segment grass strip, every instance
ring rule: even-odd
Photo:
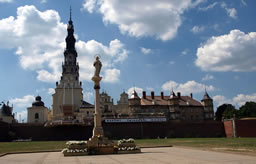
[[[166,139],[139,139],[135,140],[137,145],[141,147],[149,147],[170,146],[181,146],[211,150],[235,151],[238,152],[251,152],[256,154],[256,138],[170,138]],[[66,147],[66,141],[32,141],[30,142],[0,142],[0,154],[6,153],[23,152],[43,151],[60,150]]]

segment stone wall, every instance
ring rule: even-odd
[[[106,136],[112,139],[133,138],[152,138],[177,137],[225,137],[224,127],[222,122],[212,121],[191,122],[184,121],[180,122],[172,121],[161,123],[103,123],[104,132]],[[0,126],[1,133],[0,137],[0,141],[6,141],[6,137],[6,133],[11,132],[15,134],[15,139],[21,139],[44,140],[86,140],[92,136],[92,132],[93,126],[79,126],[75,125],[63,126],[49,127],[45,127],[41,124],[11,124],[8,129],[6,125],[5,128],[5,138],[2,132],[4,128]]]
[[[9,129],[9,124],[4,122],[0,121],[0,141],[8,141],[10,138],[9,133],[8,135]]]
[[[256,119],[252,120],[237,120],[235,121],[236,131],[236,136],[239,137],[256,137]]]
[[[186,121],[168,121],[170,122],[162,123],[131,123],[107,124],[103,124],[103,125],[106,135],[112,135],[109,137],[114,137],[115,139],[115,136],[126,138],[130,137],[135,138],[156,138],[161,137],[159,138],[170,137],[223,137],[225,136],[224,127],[222,122],[210,121],[202,121],[198,122]]]
[[[227,137],[256,137],[256,119],[252,119],[254,120],[234,120],[236,121],[230,120],[225,120],[224,122],[225,132]]]

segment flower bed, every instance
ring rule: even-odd
[[[87,141],[68,141],[66,144],[69,150],[70,149],[83,149],[87,148]]]
[[[118,152],[119,154],[132,153],[137,153],[141,152],[140,148],[136,146],[135,141],[134,139],[130,138],[128,139],[123,139],[118,141]]]
[[[117,153],[119,154],[123,154],[140,153],[141,151],[141,149],[140,148],[136,146],[134,139],[130,138],[131,139],[126,139],[120,140],[116,143],[118,144],[113,144],[109,145],[105,143],[105,145],[103,144],[99,144],[95,146],[94,144],[90,146],[90,142],[88,146],[87,141],[69,141],[66,143],[67,147],[68,148],[63,149],[62,152],[64,155],[65,156],[81,156],[85,155],[104,154],[113,154]]]
[[[88,155],[87,148],[87,141],[68,141],[67,143],[66,141],[67,148],[63,149],[62,152],[64,155],[65,156],[75,156]]]
[[[88,155],[87,149],[70,149],[66,148],[62,150],[62,152],[64,155],[65,156],[77,156]]]

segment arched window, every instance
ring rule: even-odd
[[[37,113],[35,113],[35,119],[39,119],[39,114]]]

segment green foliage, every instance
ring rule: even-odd
[[[234,113],[235,115],[237,111],[236,111],[235,107],[231,104],[224,104],[218,107],[216,112],[215,115],[217,121],[221,121],[222,119],[222,117],[226,119],[232,118]]]
[[[256,102],[246,102],[244,105],[239,108],[239,110],[235,109],[235,107],[231,104],[224,104],[218,107],[216,112],[215,115],[217,121],[221,121],[223,119],[221,118],[227,119],[231,119],[235,115],[236,118],[249,117],[256,117]]]
[[[237,116],[237,112],[238,113],[234,106],[233,106],[230,104],[228,104],[228,105],[223,113],[224,120],[225,119],[230,119],[234,117],[235,116]]]
[[[256,103],[254,102],[246,102],[242,107],[241,105],[239,112],[241,113],[239,113],[241,117],[256,117]]]

